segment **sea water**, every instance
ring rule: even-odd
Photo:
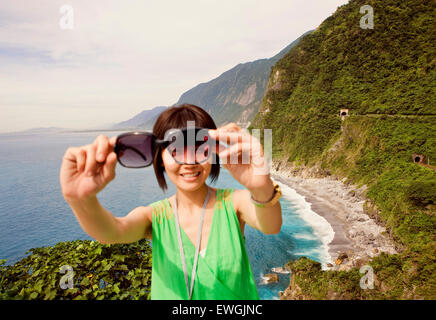
[[[120,132],[67,132],[52,134],[16,134],[0,135],[0,259],[7,259],[7,264],[12,264],[26,256],[26,251],[31,248],[54,245],[58,242],[82,239],[91,239],[82,229],[62,195],[59,180],[59,173],[63,155],[69,146],[80,146],[92,143],[100,133],[110,137],[120,134]],[[247,250],[261,299],[278,299],[278,293],[289,285],[290,274],[278,274],[279,282],[267,284],[264,280],[264,275],[272,272],[271,268],[280,267],[292,260],[305,256],[325,264],[329,259],[327,245],[333,237],[332,229],[324,219],[310,210],[310,205],[292,189],[280,183],[284,195],[280,201],[282,206],[283,224],[280,233],[276,235],[265,235],[249,226],[245,228]],[[135,208],[170,196],[175,193],[175,187],[167,180],[169,187],[165,194],[161,191],[156,181],[152,167],[141,169],[128,169],[117,164],[116,177],[97,195],[101,204],[116,216],[123,216]],[[219,188],[244,188],[222,167],[218,181],[209,185]]]

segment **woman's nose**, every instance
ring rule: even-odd
[[[184,162],[188,164],[195,164],[196,162],[196,151],[195,146],[186,146],[184,154]]]

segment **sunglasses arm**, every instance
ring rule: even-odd
[[[157,145],[165,145],[169,143],[169,142],[165,140],[161,140],[156,138],[154,141]]]

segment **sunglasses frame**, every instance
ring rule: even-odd
[[[139,169],[148,167],[152,165],[153,161],[147,165],[135,167],[129,166],[124,165],[121,161],[119,155],[120,149],[119,145],[119,140],[124,137],[129,136],[142,135],[151,136],[151,152],[153,160],[158,147],[162,147],[164,149],[170,144],[175,141],[162,140],[158,139],[152,132],[146,131],[132,131],[130,132],[126,132],[121,134],[117,136],[114,148],[114,152],[116,153],[118,163],[124,167],[134,169]],[[206,130],[210,130],[207,128],[196,127],[192,128],[174,128],[174,131],[178,131],[183,132],[188,130],[195,130],[197,135],[197,129]],[[137,153],[140,157],[144,159],[144,155],[136,149],[130,149]],[[208,139],[207,143],[213,143],[210,141],[216,141],[217,144],[219,142],[208,135]],[[206,159],[200,162],[195,161],[195,164],[205,163],[211,156],[210,154]],[[175,157],[170,153],[173,159],[179,164],[186,164],[183,162],[181,162],[175,159]],[[206,144],[206,141],[202,142]]]

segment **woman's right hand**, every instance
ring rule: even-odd
[[[69,147],[63,157],[60,173],[60,182],[63,196],[67,200],[81,200],[93,197],[99,192],[111,181],[115,178],[115,169],[117,161],[117,157],[114,151],[114,147],[116,140],[116,135],[110,139],[104,135],[99,135],[92,144],[79,147]]]

